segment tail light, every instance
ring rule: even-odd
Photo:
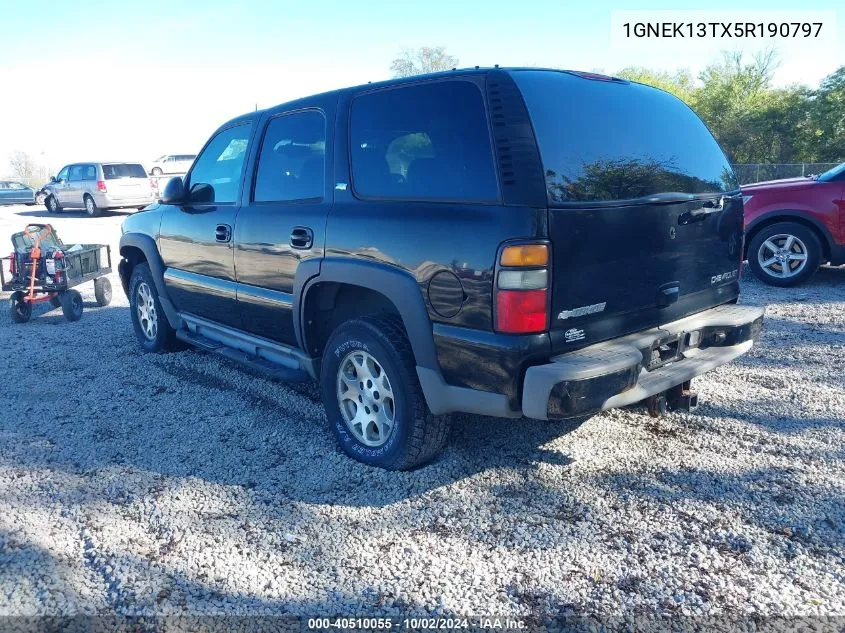
[[[107,188],[105,182],[101,180],[97,180],[97,188],[99,192],[103,193],[107,193]]]
[[[495,284],[495,328],[498,332],[520,334],[544,332],[549,328],[549,247],[545,244],[524,244],[507,246],[501,251]]]
[[[13,276],[17,275],[16,274],[16,266],[17,268],[16,259],[16,255],[13,251],[10,255],[10,274]]]

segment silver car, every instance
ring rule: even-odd
[[[149,174],[159,176],[165,174],[184,174],[188,172],[196,156],[193,154],[184,154],[180,155],[164,155],[154,160]]]
[[[152,186],[144,168],[140,163],[122,162],[92,162],[71,164],[64,167],[45,188],[46,194],[45,205],[49,211],[54,213],[66,209],[84,209],[90,217],[108,209],[134,207],[140,209],[155,201]]]

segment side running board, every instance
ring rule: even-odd
[[[184,313],[180,315],[186,327],[177,331],[176,335],[178,339],[205,351],[221,355],[265,376],[285,382],[301,382],[309,380],[313,377],[307,370],[307,359],[299,352],[276,343]]]

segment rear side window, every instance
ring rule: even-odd
[[[232,203],[236,201],[251,127],[251,124],[242,124],[222,130],[210,141],[193,165],[189,178],[189,192],[191,201],[195,203]]]
[[[325,186],[325,154],[326,128],[324,116],[319,111],[305,111],[279,116],[270,120],[263,138],[255,184],[254,197],[255,202],[286,201],[323,198]]]
[[[138,164],[120,163],[114,164],[106,164],[102,165],[104,177],[106,180],[122,178],[147,178],[146,172],[142,165]]]
[[[563,72],[535,71],[514,71],[513,76],[524,97],[536,135],[544,169],[549,203],[607,202],[635,199],[660,193],[677,192],[693,194],[718,193],[737,190],[738,184],[726,157],[708,129],[693,111],[677,98],[660,90],[638,84],[587,79]]]
[[[469,201],[495,201],[498,195],[490,137],[481,91],[474,84],[464,81],[445,81],[407,86],[364,94],[354,98],[351,109],[351,153],[353,186],[356,193],[365,197],[399,199],[423,199]]]

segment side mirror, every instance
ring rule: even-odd
[[[160,198],[160,201],[165,204],[180,204],[184,202],[185,196],[185,191],[183,179],[177,176],[170,179],[165,186]]]
[[[50,183],[54,184],[57,183],[57,180],[56,176],[51,176],[50,179]]]

